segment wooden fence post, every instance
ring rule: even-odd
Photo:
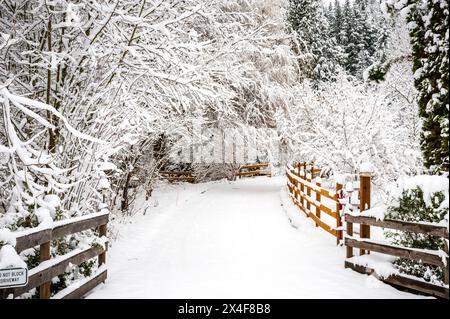
[[[319,203],[321,203],[321,196],[320,192],[316,190],[315,192],[316,194],[316,201]],[[316,215],[320,220],[321,216],[321,212],[320,208],[319,208],[316,206],[315,205]],[[316,185],[320,187],[321,187],[321,183],[317,182]],[[316,227],[320,226],[317,223],[316,222]]]
[[[311,205],[309,199],[307,200],[306,201],[306,205],[308,213],[309,216],[310,211],[312,214],[311,209]],[[311,188],[308,186],[306,186],[306,195],[310,198],[311,198]],[[311,177],[309,180],[307,177],[307,175],[305,175],[306,182],[307,181],[311,183],[312,181]],[[306,163],[305,165],[305,169],[306,169]],[[307,174],[306,171],[305,172],[305,174]],[[318,224],[315,225],[318,226]]]
[[[335,199],[337,200],[336,207],[336,228],[338,228],[342,227],[342,222],[341,218],[340,213],[342,206],[339,202],[340,195],[341,189],[342,191],[343,186],[342,184],[336,183],[336,192]],[[342,230],[337,230],[336,236],[337,244],[338,246],[342,238]]]
[[[371,178],[370,174],[361,173],[360,176],[360,212],[370,209],[371,201]],[[370,225],[360,225],[360,238],[370,238]],[[364,249],[360,249],[360,255],[364,255],[366,252]],[[367,249],[367,254],[369,254],[369,252]]]
[[[353,236],[353,223],[352,223],[348,221],[346,223],[346,234],[350,236]],[[353,247],[349,246],[346,246],[346,258],[350,258],[353,257]]]
[[[303,179],[306,180],[306,162],[305,162],[301,164],[303,166],[303,170],[304,176],[303,174]],[[305,206],[305,202],[303,196],[301,198],[301,205],[303,209]],[[304,193],[305,191],[305,187],[303,182],[301,185],[301,192]]]
[[[100,237],[108,235],[107,234],[107,224],[104,224],[99,226],[99,235]],[[98,265],[100,266],[106,262],[106,248],[104,253],[99,254],[98,259]]]
[[[446,267],[444,269],[444,284],[449,285],[449,264],[447,263]],[[449,248],[448,241],[447,239],[444,239],[445,251],[447,254],[448,256],[449,252]]]
[[[50,250],[51,244],[50,240],[49,242],[43,243],[40,246],[40,262],[42,262],[50,259],[51,257],[51,252]],[[51,282],[46,282],[39,287],[39,298],[42,299],[50,299],[51,293]]]

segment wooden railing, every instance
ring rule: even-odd
[[[40,246],[40,264],[28,271],[28,282],[25,286],[13,288],[0,289],[0,297],[5,298],[12,294],[15,297],[20,295],[34,288],[39,287],[39,298],[48,300],[51,296],[50,286],[52,278],[64,273],[69,265],[78,265],[83,262],[98,256],[98,263],[99,267],[95,273],[79,282],[74,282],[75,287],[70,286],[57,293],[53,298],[80,298],[90,290],[100,283],[105,281],[107,277],[106,262],[106,258],[107,242],[104,248],[101,244],[86,248],[78,248],[64,255],[52,259],[50,250],[52,240],[89,229],[96,228],[99,237],[106,236],[109,213],[96,213],[88,215],[55,222],[52,228],[40,229],[33,229],[15,233],[16,237],[16,244],[15,248],[18,253],[30,248]]]
[[[254,176],[272,176],[271,164],[269,163],[264,163],[262,164],[257,164],[240,166],[238,170],[235,175],[237,176],[235,177]]]
[[[195,178],[191,172],[187,171],[160,171],[159,174],[160,172],[161,177],[169,181],[170,182],[188,182],[192,183],[195,182]]]
[[[320,182],[315,179],[322,170],[315,168],[313,164],[297,163],[293,166],[288,164],[286,168],[287,180],[287,185],[289,190],[289,194],[295,205],[299,207],[308,217],[313,219],[317,227],[320,227],[335,237],[338,245],[342,239],[342,225],[340,213],[341,207],[339,200],[339,196],[342,185],[336,183],[336,188],[332,195],[329,190],[322,187]],[[323,221],[322,213],[327,214],[335,220],[335,225],[332,226]]]
[[[445,252],[403,247],[386,243],[363,238],[354,238],[352,232],[348,232],[344,242],[347,247],[347,258],[345,262],[345,267],[350,268],[361,273],[374,275],[379,279],[385,282],[439,297],[449,299],[449,265],[448,246]],[[385,277],[380,276],[375,270],[364,264],[358,263],[354,256],[353,248],[358,248],[366,253],[375,252],[403,258],[441,267],[444,272],[444,282],[446,286],[440,286],[427,282],[420,278],[416,278],[398,273]],[[449,240],[449,235],[447,226],[443,226],[424,223],[407,222],[398,220],[388,219],[381,221],[373,217],[363,216],[357,216],[346,214],[345,219],[347,226],[357,224],[368,227],[372,226],[435,236]]]

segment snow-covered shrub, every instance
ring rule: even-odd
[[[80,181],[68,179],[66,174],[73,168],[60,168],[61,158],[58,153],[49,151],[46,144],[49,130],[55,127],[48,119],[48,113],[60,119],[63,124],[59,129],[73,135],[78,139],[96,143],[101,141],[75,130],[64,116],[50,105],[12,94],[5,88],[0,88],[0,103],[2,119],[2,125],[0,131],[5,138],[1,147],[0,152],[8,154],[4,168],[0,174],[8,176],[0,186],[4,195],[1,202],[5,210],[0,212],[0,247],[3,251],[9,247],[8,259],[4,253],[0,257],[0,263],[6,263],[14,252],[16,259],[24,261],[29,268],[35,267],[39,260],[39,247],[29,249],[23,252],[19,257],[13,248],[15,241],[11,241],[6,235],[12,231],[18,231],[33,228],[39,228],[43,229],[52,227],[53,222],[71,217],[78,213],[65,208],[63,204],[69,191]],[[96,238],[92,231],[80,233],[53,240],[50,253],[54,257],[65,254],[82,246],[89,246]],[[71,280],[76,279],[73,272],[78,272],[79,268],[75,265],[72,270],[65,273],[54,280],[52,287],[53,292],[68,286]],[[84,271],[92,271],[95,265],[92,261],[83,266]],[[22,125],[15,125],[18,118],[23,118]],[[37,297],[37,289],[27,297]],[[47,112],[46,119],[40,114]]]
[[[296,89],[296,99],[287,111],[280,111],[277,117],[282,138],[287,142],[292,158],[315,163],[320,167],[330,167],[334,172],[350,174],[356,174],[361,163],[370,161],[375,167],[373,180],[377,189],[382,189],[401,175],[421,173],[421,156],[418,141],[419,133],[414,98],[408,101],[403,97],[408,96],[408,90],[402,87],[402,81],[398,80],[397,75],[384,86],[367,86],[343,74],[339,74],[337,81],[326,85],[319,90],[314,90],[306,81]]]
[[[439,224],[448,226],[449,220],[449,182],[447,178],[442,176],[421,175],[413,177],[399,179],[396,184],[389,192],[389,202],[385,217],[388,218],[412,222],[423,222]],[[432,235],[420,234],[410,232],[386,231],[386,237],[394,244],[406,247],[435,250],[444,250],[445,246],[444,239]],[[440,267],[402,258],[398,258],[394,263],[400,271],[408,274],[424,278],[427,281],[435,283],[443,280],[443,271]]]

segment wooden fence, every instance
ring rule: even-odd
[[[442,238],[449,239],[449,234],[446,226],[442,226],[423,223],[407,222],[398,220],[388,219],[381,221],[373,217],[363,216],[355,216],[350,214],[346,214],[345,219],[347,226],[347,234],[345,240],[345,244],[347,247],[347,259],[344,266],[364,274],[372,274],[384,282],[443,298],[449,298],[449,267],[448,246],[445,257],[441,252],[414,248],[409,248],[371,240],[369,235],[364,238],[353,238],[353,224],[358,224],[362,227],[368,227],[372,226],[409,232],[430,235]],[[367,266],[358,264],[354,259],[354,248],[359,248],[362,255],[374,252],[421,262],[441,267],[444,271],[444,282],[447,287],[437,285],[427,282],[420,278],[406,275],[399,273],[385,277],[380,276],[375,270]]]
[[[319,177],[321,169],[315,168],[314,164],[300,163],[294,163],[294,165],[287,165],[286,169],[287,179],[287,185],[289,190],[289,194],[295,205],[299,207],[308,217],[313,219],[317,227],[320,227],[335,237],[338,245],[342,239],[342,225],[340,212],[342,207],[339,202],[339,198],[342,188],[342,184],[336,184],[336,188],[332,192],[322,187],[320,182],[314,178]],[[335,225],[331,226],[324,221],[322,217],[322,212],[335,220]]]
[[[195,177],[191,172],[187,171],[161,171],[159,172],[161,176],[161,177],[169,181],[170,182],[188,182],[192,183],[195,182]]]
[[[389,219],[380,220],[363,213],[371,208],[371,175],[363,172],[359,176],[359,181],[353,181],[351,185],[352,190],[344,190],[349,193],[346,199],[343,199],[343,185],[337,184],[332,194],[321,186],[315,177],[319,176],[323,171],[314,167],[314,164],[296,163],[292,165],[287,165],[286,170],[288,180],[287,184],[291,198],[298,207],[320,227],[337,237],[338,243],[342,237],[341,210],[343,205],[350,205],[344,218],[346,233],[345,239],[346,253],[345,267],[364,274],[370,274],[387,283],[442,298],[449,298],[449,257],[448,242],[449,236],[447,227],[428,223],[418,223]],[[441,267],[444,273],[444,287],[427,282],[421,278],[403,274],[393,268],[395,274],[384,277],[371,268],[368,261],[374,256],[366,256],[362,259],[357,257],[371,254],[370,252],[378,253],[420,262]],[[446,252],[403,247],[371,239],[371,226],[440,237],[445,239],[446,247]],[[322,211],[336,219],[336,227],[332,228],[321,220]],[[323,198],[334,200],[337,209],[333,210],[323,204]],[[354,249],[359,249],[360,256],[356,256]],[[354,224],[359,224],[359,230],[354,229]],[[359,239],[353,236],[359,234]]]
[[[271,163],[264,163],[262,164],[257,164],[240,166],[238,170],[235,175],[236,177],[253,176],[268,176],[272,177]]]
[[[18,253],[30,248],[40,246],[40,264],[34,268],[30,269],[28,273],[28,282],[25,286],[13,288],[0,289],[0,297],[5,298],[12,294],[15,297],[27,292],[32,289],[39,287],[39,299],[49,299],[51,295],[50,287],[52,278],[64,273],[69,264],[78,265],[85,261],[98,256],[98,261],[99,267],[95,273],[79,282],[76,282],[72,285],[58,292],[53,298],[71,299],[80,298],[100,283],[105,281],[107,277],[106,262],[106,258],[107,242],[104,248],[102,245],[95,245],[84,249],[78,248],[66,254],[52,259],[50,250],[52,241],[59,238],[86,230],[96,228],[99,237],[106,236],[109,213],[97,213],[55,222],[51,228],[33,230],[33,229],[15,233],[16,237],[16,244],[15,248]]]
[[[449,283],[448,246],[446,252],[442,252],[422,249],[411,248],[393,245],[383,241],[375,240],[371,240],[371,226],[384,228],[399,231],[423,234],[440,237],[448,240],[448,230],[446,226],[435,225],[429,223],[411,222],[389,219],[380,220],[370,216],[365,213],[371,206],[371,174],[361,173],[359,177],[359,189],[355,190],[358,199],[352,206],[356,206],[356,210],[352,209],[348,210],[355,212],[345,214],[346,232],[345,242],[346,248],[346,256],[345,267],[350,268],[361,273],[374,275],[377,278],[387,283],[442,298],[449,298],[448,281]],[[361,261],[355,254],[354,248],[359,249],[359,256],[368,255],[372,252],[393,256],[437,266],[442,268],[444,272],[444,282],[446,287],[437,285],[427,282],[421,278],[408,275],[395,271],[395,274],[388,276],[381,276],[376,270],[369,267],[371,256],[367,256]],[[354,237],[354,224],[359,224],[359,238]]]

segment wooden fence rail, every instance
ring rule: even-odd
[[[62,237],[89,229],[96,228],[100,238],[106,235],[109,213],[96,213],[88,215],[55,222],[52,228],[42,229],[28,230],[15,233],[16,237],[16,244],[15,248],[18,253],[27,249],[40,246],[40,264],[34,268],[30,269],[28,273],[28,282],[26,286],[13,288],[0,289],[0,297],[6,297],[11,294],[15,297],[20,295],[34,288],[39,287],[39,298],[48,300],[51,296],[50,286],[52,278],[64,273],[69,264],[78,265],[83,262],[98,256],[99,269],[91,276],[84,280],[84,285],[75,284],[77,288],[70,286],[57,293],[54,297],[67,298],[79,298],[99,283],[105,281],[107,276],[107,271],[105,266],[106,258],[107,242],[104,246],[96,245],[84,249],[78,248],[64,255],[52,259],[50,251],[51,241]],[[91,287],[88,291],[85,289]]]
[[[288,181],[287,185],[289,190],[289,194],[295,205],[299,207],[308,217],[313,219],[316,225],[336,237],[337,245],[342,239],[342,224],[340,214],[341,208],[339,201],[339,195],[342,188],[342,184],[336,184],[335,194],[331,194],[330,191],[322,187],[321,183],[314,179],[322,171],[314,166],[314,164],[301,163],[297,163],[293,165],[287,165],[286,172]],[[322,220],[322,213],[327,214],[335,220],[335,226],[330,226]],[[333,204],[335,207],[331,208],[325,204],[326,201]],[[315,194],[314,198],[311,193]]]
[[[186,171],[161,171],[159,172],[161,176],[161,177],[169,181],[170,182],[187,182],[191,183],[195,182],[195,177],[192,172]]]
[[[449,279],[449,263],[448,248],[445,253],[437,251],[404,247],[363,238],[354,238],[348,233],[344,241],[347,248],[347,258],[345,262],[345,267],[350,268],[358,272],[366,274],[372,274],[384,282],[443,298],[449,298],[449,291],[448,287]],[[368,254],[370,251],[403,258],[437,266],[443,268],[444,274],[444,282],[446,287],[433,284],[412,276],[403,275],[399,273],[384,278],[377,273],[375,269],[362,265],[355,261],[353,251],[354,248],[365,250]],[[363,216],[357,216],[346,214],[345,219],[347,226],[356,223],[362,226],[372,226],[423,234],[431,235],[447,239],[449,238],[448,230],[446,226],[435,225],[427,223],[422,223],[406,222],[398,220],[388,219],[381,221],[373,217]]]
[[[272,177],[271,163],[264,163],[262,164],[257,164],[240,166],[238,170],[235,175],[236,177],[253,176],[257,175],[258,176],[264,175]]]
[[[443,298],[449,298],[449,257],[448,244],[449,234],[448,227],[424,222],[411,222],[389,219],[380,220],[363,213],[371,208],[371,172],[360,172],[359,179],[354,174],[355,181],[349,182],[351,187],[346,186],[345,192],[350,197],[342,198],[342,185],[336,183],[336,188],[333,194],[322,187],[321,183],[315,177],[325,173],[312,164],[302,163],[295,163],[286,167],[287,183],[289,194],[293,201],[306,215],[314,220],[316,224],[336,237],[338,242],[342,239],[342,226],[341,213],[342,205],[349,205],[344,218],[346,233],[345,239],[346,253],[345,267],[364,274],[370,274],[387,283]],[[373,252],[393,256],[441,267],[444,273],[444,286],[428,283],[424,279],[401,273],[393,268],[392,275],[383,277],[369,266],[374,257],[369,255]],[[371,240],[371,226],[440,237],[446,239],[446,251],[436,251],[398,246],[382,241]],[[336,219],[336,227],[332,227],[321,221],[322,212]],[[323,203],[324,199],[330,200],[335,203],[336,209],[332,209]],[[359,232],[355,232],[360,238],[354,237],[354,224],[359,224]],[[355,249],[359,249],[359,256],[355,256]],[[379,260],[374,260],[374,263],[379,263]]]

